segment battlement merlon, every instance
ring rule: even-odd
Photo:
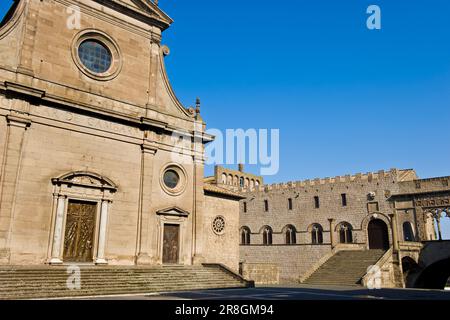
[[[413,181],[419,179],[414,169],[399,169],[393,168],[388,171],[382,170],[377,171],[377,172],[359,173],[352,175],[337,176],[332,178],[331,177],[310,179],[299,181],[292,181],[285,183],[277,183],[266,185],[261,185],[251,190],[242,190],[247,192],[255,191],[276,190],[289,189],[293,189],[297,187],[308,187],[330,185],[341,183],[366,182],[383,181],[390,180],[397,182]]]

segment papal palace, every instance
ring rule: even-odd
[[[0,25],[0,289],[0,298],[132,293],[182,289],[244,287],[256,284],[294,283],[394,287],[442,288],[450,274],[450,243],[440,240],[439,221],[450,214],[450,177],[420,179],[413,169],[400,169],[271,185],[265,185],[262,177],[246,173],[242,164],[237,171],[217,166],[213,177],[204,177],[204,147],[215,138],[207,134],[199,99],[194,107],[185,107],[179,102],[169,82],[164,61],[170,49],[163,45],[162,34],[174,21],[159,8],[157,1],[143,0],[16,0]],[[78,266],[83,274],[81,288],[70,291],[64,287],[67,268]]]

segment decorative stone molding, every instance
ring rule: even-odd
[[[97,208],[96,218],[95,237],[93,262],[96,264],[108,264],[105,255],[107,236],[109,210],[113,199],[113,194],[117,191],[118,187],[109,179],[95,173],[83,171],[78,171],[65,174],[57,178],[51,180],[54,186],[53,203],[52,233],[50,239],[48,264],[63,264],[65,225],[69,201],[74,200],[88,201],[96,204]]]
[[[175,163],[169,163],[163,167],[160,173],[160,185],[163,190],[168,194],[172,196],[177,196],[181,194],[186,190],[188,177],[187,174],[186,170],[181,166]],[[179,182],[175,188],[170,188],[165,184],[164,179],[164,174],[170,170],[174,171],[178,174],[179,178]]]
[[[225,231],[226,223],[225,218],[222,216],[216,216],[212,222],[212,228],[213,232],[217,235],[223,235]]]
[[[175,206],[176,207],[172,207],[163,209],[156,211],[156,214],[159,215],[171,216],[182,217],[187,217],[191,214],[189,212],[180,208]]]

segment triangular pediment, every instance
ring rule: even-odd
[[[186,211],[178,207],[174,206],[175,207],[164,208],[166,209],[158,210],[156,213],[159,215],[163,215],[174,216],[185,217],[189,216],[189,212]]]
[[[125,14],[129,15],[138,19],[152,23],[164,29],[168,28],[173,21],[170,17],[157,6],[153,1],[149,0],[94,0],[97,2],[114,9],[119,10]]]

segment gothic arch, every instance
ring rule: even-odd
[[[251,243],[251,230],[249,227],[245,226],[244,226],[240,228],[240,238],[241,236],[240,244],[243,245],[250,245]]]
[[[335,230],[338,234],[339,243],[353,243],[354,239],[353,232],[354,228],[353,227],[349,222],[343,221],[336,225]]]
[[[297,230],[295,226],[291,224],[287,224],[282,230],[282,233],[285,237],[285,244],[292,245],[297,244]]]
[[[311,237],[311,243],[314,244],[323,244],[323,227],[318,223],[314,223],[310,225],[307,230]]]
[[[263,240],[263,245],[272,245],[273,237],[273,229],[269,226],[265,225],[260,231],[261,234],[262,232]]]

